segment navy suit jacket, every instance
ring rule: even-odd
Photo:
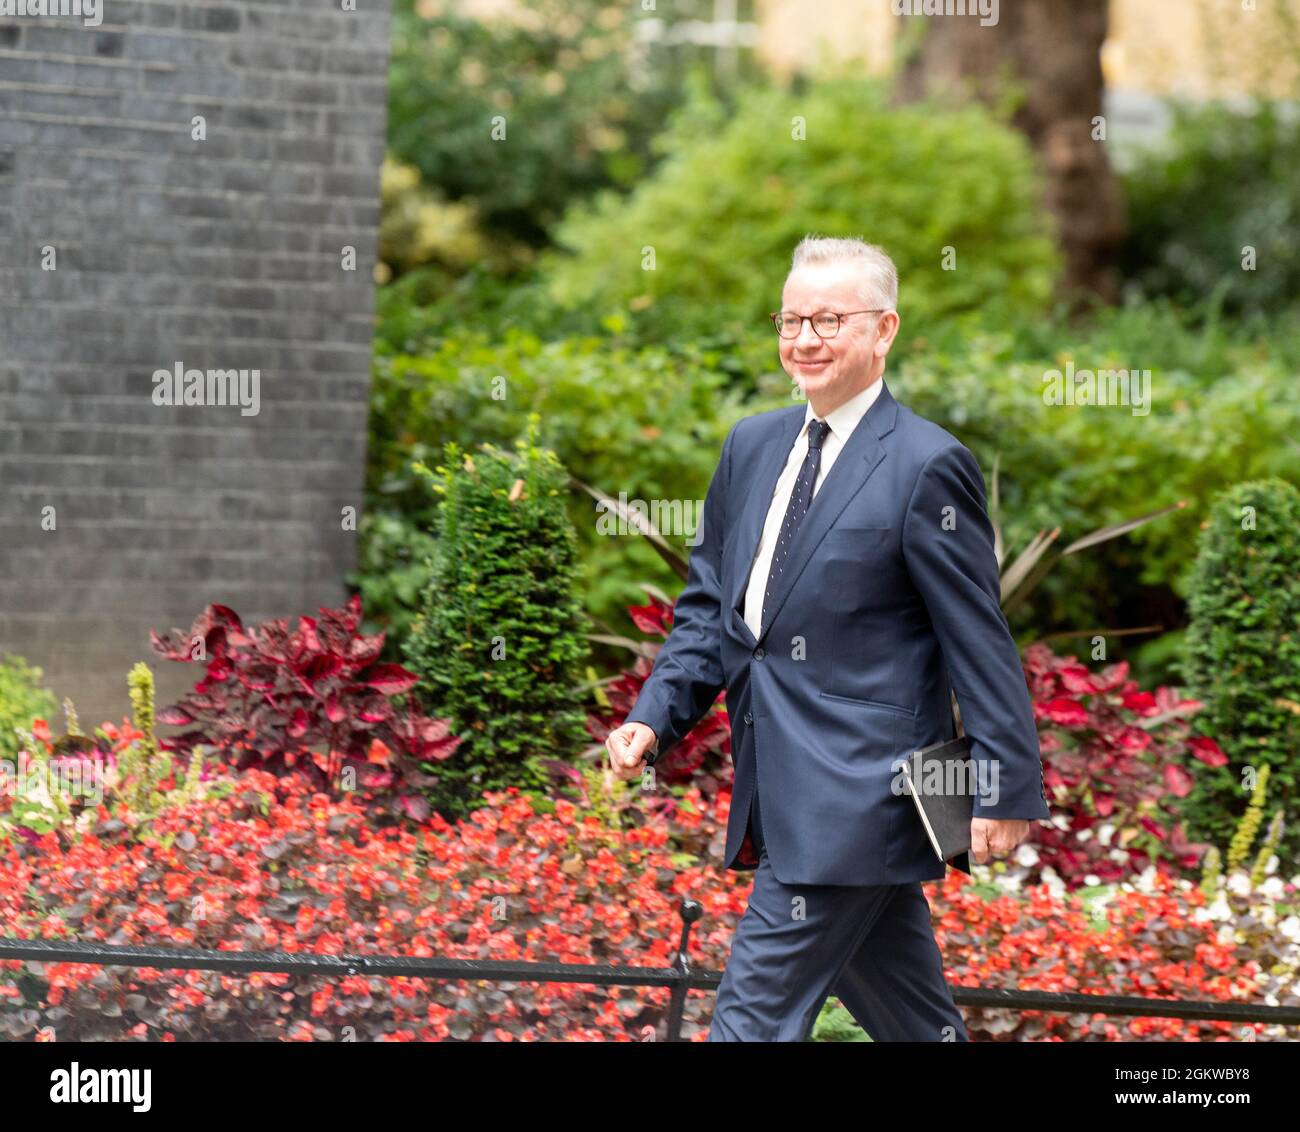
[[[759,789],[765,847],[774,873],[783,884],[838,885],[898,884],[942,877],[945,867],[930,845],[910,797],[894,790],[901,756],[954,735],[948,689],[955,691],[974,760],[997,765],[997,801],[976,798],[975,816],[1011,819],[1048,819],[1037,731],[1020,659],[1000,606],[1000,582],[982,475],[971,452],[943,429],[898,404],[886,385],[853,431],[818,489],[792,545],[756,638],[742,617],[745,589],[776,483],[805,418],[804,404],[742,418],[729,432],[708,492],[685,587],[676,602],[672,629],[627,720],[648,724],[659,738],[651,764],[691,731],[725,687],[735,773],[724,866],[741,869],[757,866],[747,831],[752,790]]]

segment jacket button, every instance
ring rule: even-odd
[[[745,724],[752,724],[753,720],[752,713],[748,712],[745,712],[743,717]]]
[[[755,659],[762,660],[766,654],[763,648],[760,647],[755,649],[753,655]]]

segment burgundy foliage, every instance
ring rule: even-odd
[[[324,788],[337,788],[346,767],[354,769],[356,788],[363,796],[420,820],[430,811],[422,792],[437,780],[420,767],[448,759],[460,743],[444,721],[423,715],[411,691],[419,678],[398,664],[377,663],[385,634],[361,635],[361,599],[356,595],[341,609],[320,608],[318,617],[299,617],[295,629],[283,618],[246,626],[230,607],[210,604],[186,633],[178,629],[163,636],[151,632],[153,651],[168,660],[205,663],[205,673],[188,695],[156,716],[159,723],[191,728],[160,743],[169,750],[188,751],[196,744],[214,745],[237,769],[253,766],[279,774],[293,768],[310,775]]]

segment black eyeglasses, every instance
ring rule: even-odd
[[[861,313],[883,313],[885,308],[848,312],[819,311],[810,316],[801,316],[789,311],[772,312],[770,316],[779,335],[784,338],[795,338],[800,334],[804,319],[810,320],[815,333],[822,339],[835,337],[840,327],[842,319],[851,315]]]

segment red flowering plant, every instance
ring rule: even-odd
[[[341,609],[320,608],[318,618],[301,616],[293,629],[284,617],[248,626],[227,605],[209,604],[187,633],[177,629],[164,636],[151,632],[153,652],[172,661],[205,663],[205,673],[186,697],[158,714],[158,722],[191,729],[160,741],[164,749],[189,751],[197,744],[211,745],[238,770],[251,766],[278,773],[299,768],[322,789],[356,788],[365,799],[408,817],[423,819],[430,809],[425,793],[437,780],[427,769],[451,756],[460,742],[445,721],[424,716],[410,692],[419,678],[398,664],[378,663],[385,634],[360,635],[361,601],[355,594]]]
[[[1116,882],[1154,866],[1158,872],[1180,875],[1198,866],[1208,846],[1188,841],[1177,817],[1177,800],[1190,792],[1194,765],[1221,766],[1227,758],[1213,739],[1192,734],[1191,718],[1202,705],[1166,686],[1145,693],[1128,676],[1128,662],[1119,662],[1093,672],[1073,657],[1059,657],[1045,644],[1037,643],[1024,650],[1023,663],[1039,728],[1045,783],[1054,819],[1050,825],[1034,822],[1030,839],[1040,868],[1051,868],[1069,888]]]
[[[638,631],[659,640],[641,641],[625,638],[597,638],[628,647],[638,655],[632,667],[607,684],[604,690],[609,710],[590,715],[587,720],[588,731],[602,744],[611,732],[620,726],[633,707],[654,665],[655,658],[671,630],[673,603],[662,600],[648,586],[649,605],[628,607],[628,613]],[[723,785],[730,785],[731,739],[724,694],[719,695],[713,707],[681,742],[656,761],[654,769],[659,780],[670,785],[694,783],[705,796],[713,797]]]

